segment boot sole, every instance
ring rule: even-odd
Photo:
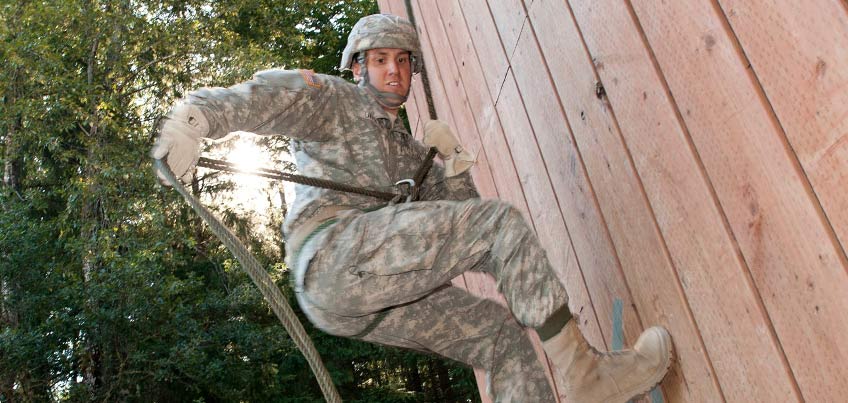
[[[626,403],[631,400],[643,397],[661,382],[670,368],[673,362],[673,345],[671,337],[667,330],[661,327],[653,327],[647,330],[661,333],[663,344],[665,354],[662,358],[666,365],[658,367],[658,370],[649,378],[648,385],[642,387],[635,391],[631,390],[612,397],[607,403]]]

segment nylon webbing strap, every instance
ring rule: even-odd
[[[282,293],[259,262],[248,250],[233,232],[228,228],[178,181],[168,166],[161,160],[155,159],[155,167],[166,179],[169,184],[182,195],[189,204],[237,259],[260,291],[298,348],[303,354],[315,375],[326,401],[333,403],[342,401],[335,387],[329,374],[311,340]]]

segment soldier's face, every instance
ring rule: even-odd
[[[378,90],[384,92],[389,92],[404,96],[408,94],[411,83],[411,66],[410,55],[408,51],[400,49],[388,48],[379,48],[366,51],[366,61],[369,83]],[[357,77],[361,77],[361,67],[358,63],[354,63],[353,68],[353,72]]]

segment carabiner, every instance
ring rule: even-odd
[[[402,179],[404,180],[397,181],[394,186],[400,191],[400,185],[407,185],[407,192],[400,192],[406,196],[406,203],[412,201],[413,193],[414,188],[415,190],[415,183],[414,179]]]

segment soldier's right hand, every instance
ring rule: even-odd
[[[156,159],[164,159],[177,178],[185,183],[189,183],[193,180],[194,169],[200,154],[200,138],[208,134],[210,125],[200,109],[195,106],[187,104],[180,104],[173,109],[162,125],[159,136],[151,152],[151,156]],[[162,174],[157,171],[158,176],[163,184],[168,185]]]

